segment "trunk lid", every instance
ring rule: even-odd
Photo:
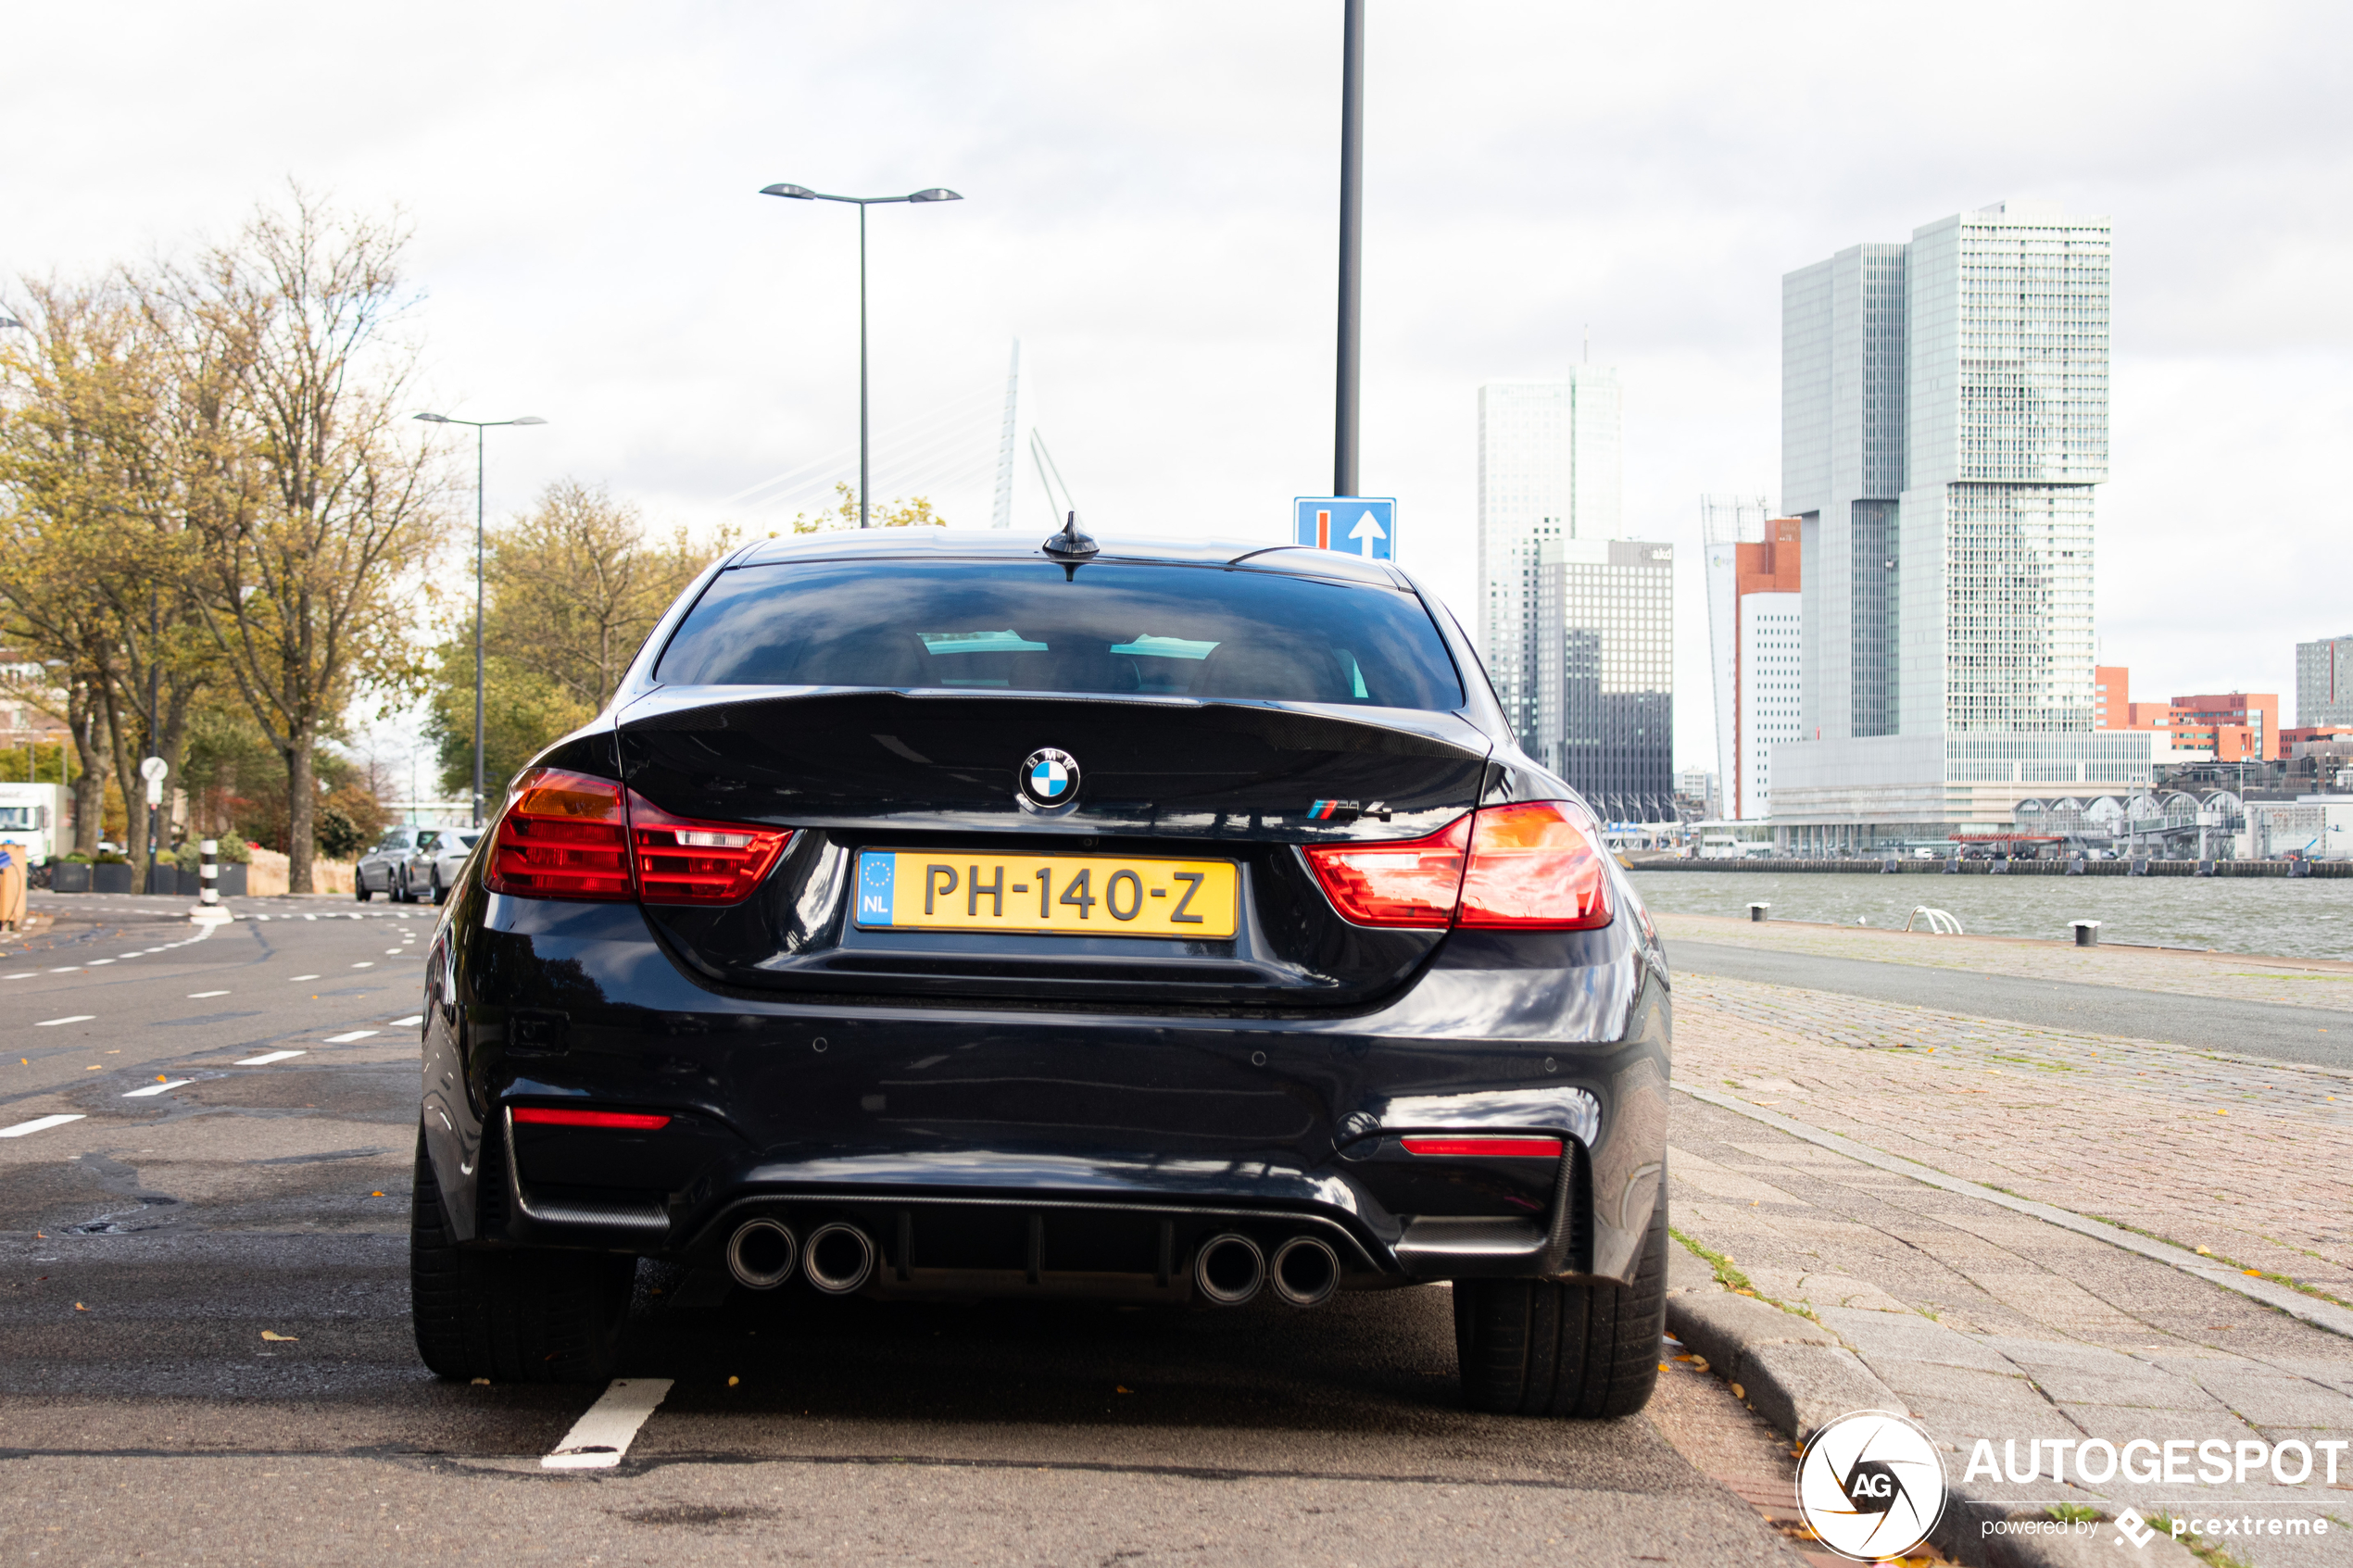
[[[765,689],[668,686],[630,706],[618,727],[619,759],[628,785],[664,810],[698,821],[788,826],[799,830],[783,860],[750,898],[728,908],[646,907],[648,919],[679,958],[712,982],[770,993],[814,993],[877,999],[1017,998],[1031,1006],[1242,1009],[1362,1006],[1405,983],[1443,940],[1443,931],[1371,930],[1349,924],[1332,909],[1297,850],[1302,845],[1424,836],[1477,805],[1492,742],[1453,712],[1181,697],[800,688]],[[984,880],[1060,875],[1064,897],[1049,905],[1053,929],[912,929],[861,918],[862,871],[870,888],[891,858],[900,868],[901,922],[926,896],[942,920],[983,897],[1037,897],[1023,879],[992,890]],[[1166,922],[1193,875],[1215,904],[1222,865],[1231,866],[1230,935],[1115,935]],[[1020,780],[1038,754],[1060,754],[1076,778],[1068,805],[1025,802]],[[1096,905],[1067,906],[1074,889],[1153,917],[1121,926]]]

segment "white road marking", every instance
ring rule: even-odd
[[[91,1021],[96,1015],[69,1015],[64,1017],[44,1021],[39,1021],[35,1026],[45,1027]]]
[[[9,980],[37,977],[38,972],[21,972],[9,974],[3,978]]]
[[[107,965],[117,961],[111,959],[101,959],[89,961],[88,967],[96,967]]]
[[[322,976],[314,973],[291,977],[290,983],[317,980]]]
[[[121,1098],[145,1098],[157,1096],[176,1087],[182,1086],[194,1080],[170,1080],[126,1092]]]
[[[80,972],[79,966],[70,966],[53,969],[47,972],[54,973],[62,973]]]
[[[372,1028],[350,1031],[334,1036],[326,1037],[324,1043],[333,1044],[341,1044],[349,1043],[377,1035],[381,1032]]]
[[[231,994],[228,990],[215,990],[204,992],[189,994],[189,999],[201,999],[220,997]]]
[[[421,1025],[423,1021],[423,1015],[420,1014],[389,1021],[390,1026],[395,1027],[405,1027]]]
[[[358,968],[374,967],[371,960],[370,961],[362,961],[354,963],[351,967]]]
[[[233,1065],[248,1066],[266,1065],[307,1054],[306,1050],[289,1049],[266,1053],[250,1059],[245,1059],[235,1061]]]
[[[0,1138],[21,1136],[85,1118],[79,1114],[56,1114],[39,1118],[0,1129]]]
[[[387,956],[392,956],[396,955],[403,950],[398,947],[384,950]]]
[[[610,1468],[617,1466],[645,1422],[661,1402],[673,1383],[670,1378],[615,1379],[598,1399],[579,1418],[554,1451],[542,1458],[542,1468],[560,1469]]]

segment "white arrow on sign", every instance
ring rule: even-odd
[[[1374,541],[1387,538],[1387,532],[1376,520],[1373,514],[1367,509],[1347,536],[1353,541],[1358,542],[1360,555],[1368,558],[1374,555]]]

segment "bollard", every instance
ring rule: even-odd
[[[2080,947],[2090,947],[2098,946],[2098,934],[2102,922],[2098,921],[2079,919],[2071,922],[2075,945]]]
[[[218,884],[219,870],[217,839],[206,838],[199,845],[201,857],[199,904],[210,908],[219,904]]]
[[[1748,914],[1753,922],[1765,922],[1771,904],[1765,901],[1757,901],[1747,904]]]

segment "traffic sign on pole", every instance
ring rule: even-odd
[[[1388,561],[1395,559],[1396,502],[1394,498],[1347,497],[1295,497],[1295,543],[1302,546],[1331,549],[1370,559]]]

